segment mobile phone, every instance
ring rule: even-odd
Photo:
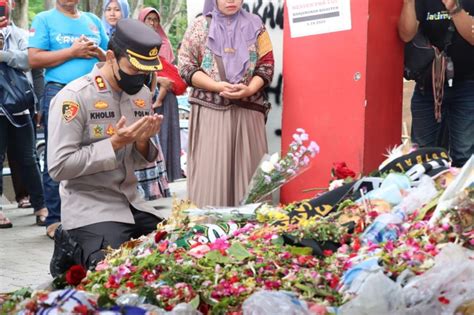
[[[0,17],[4,17],[8,18],[8,9],[7,5],[9,5],[5,2],[0,1]]]

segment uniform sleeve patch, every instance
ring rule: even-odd
[[[73,120],[77,115],[79,111],[80,105],[72,101],[64,101],[62,107],[62,114],[65,121],[65,122],[69,122]]]

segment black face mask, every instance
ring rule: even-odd
[[[138,93],[140,91],[144,84],[146,79],[147,79],[147,75],[143,74],[131,75],[124,72],[119,68],[118,72],[121,78],[120,80],[114,75],[115,78],[119,87],[126,93],[130,95],[134,95]]]

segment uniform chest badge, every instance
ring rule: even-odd
[[[65,121],[68,122],[72,121],[77,115],[79,111],[79,104],[76,103],[72,101],[64,101],[62,107],[62,114]]]
[[[145,100],[141,99],[136,99],[133,101],[136,106],[140,108],[144,108],[146,104]]]
[[[115,134],[115,129],[112,124],[109,124],[106,131],[106,134],[111,137],[112,136]]]
[[[99,101],[95,103],[94,106],[97,109],[104,109],[108,108],[109,105],[107,105],[109,104],[103,101]]]
[[[103,136],[104,135],[104,131],[102,126],[100,125],[95,125],[93,129],[93,134],[95,138],[99,138]]]
[[[94,79],[98,89],[100,90],[98,91],[103,91],[107,89],[104,79],[100,76],[96,76],[95,79]]]

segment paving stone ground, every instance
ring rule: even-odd
[[[35,288],[44,285],[52,280],[49,270],[49,264],[52,254],[54,246],[53,241],[46,236],[44,227],[36,226],[32,208],[26,209],[19,209],[16,204],[5,205],[5,200],[3,200],[2,206],[6,216],[13,222],[13,228],[5,229],[0,229],[0,293],[10,292],[23,287],[30,287]],[[170,185],[171,191],[179,198],[185,198],[186,194],[186,181],[179,181]],[[169,209],[171,209],[172,198],[167,198],[151,202],[153,206],[158,206],[163,213],[163,216],[169,216]]]

